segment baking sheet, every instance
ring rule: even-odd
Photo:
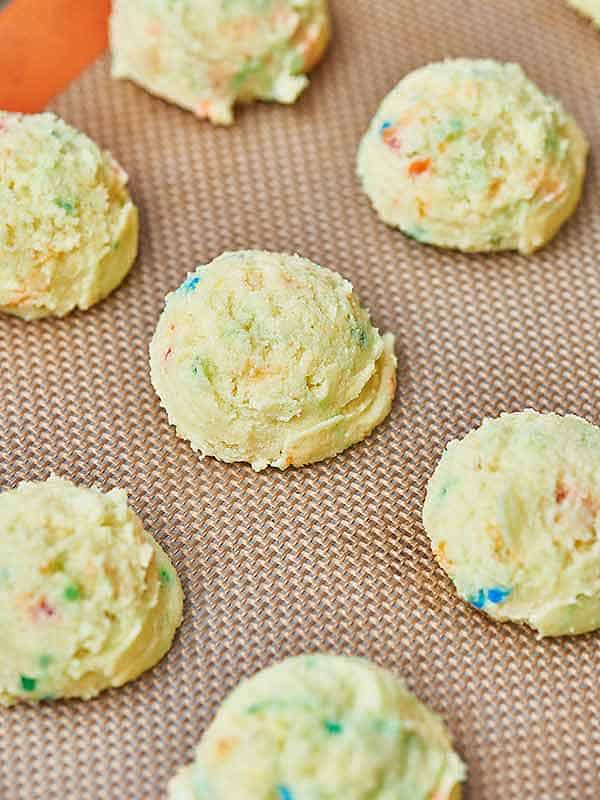
[[[107,58],[94,65],[55,102],[52,108],[114,152],[130,174],[132,193],[141,210],[142,234],[140,259],[122,287],[94,310],[32,324],[0,317],[0,486],[57,473],[83,484],[127,487],[131,503],[174,560],[186,592],[185,620],[167,659],[139,680],[92,701],[46,704],[0,712],[0,798],[161,798],[173,772],[192,757],[193,747],[225,694],[245,675],[282,657],[314,649],[366,656],[404,676],[412,690],[446,718],[469,770],[467,800],[582,800],[600,797],[599,635],[540,642],[530,630],[495,623],[458,601],[442,571],[435,565],[419,519],[426,483],[447,439],[463,434],[485,416],[526,407],[576,413],[600,424],[600,233],[598,155],[600,151],[600,34],[559,0],[379,0],[333,0],[335,38],[308,91],[294,108],[257,105],[239,111],[234,129],[216,129],[128,84],[110,81]],[[331,461],[298,470],[254,474],[249,467],[199,460],[170,427],[149,382],[146,350],[166,293],[178,285],[190,269],[225,250],[247,247],[299,252],[350,277],[380,328],[396,333],[400,385],[391,417],[368,440]],[[518,61],[546,91],[559,95],[583,125],[593,145],[582,207],[552,245],[530,259],[517,255],[467,256],[421,246],[379,223],[354,176],[356,146],[382,96],[408,71],[430,61],[461,54]]]

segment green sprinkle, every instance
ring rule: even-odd
[[[380,719],[375,721],[374,726],[376,732],[387,736],[390,735],[396,735],[400,731],[401,727],[401,723],[397,720],[392,720]]]
[[[439,491],[439,497],[442,498],[446,497],[452,488],[458,483],[457,479],[450,477],[444,484]]]
[[[71,584],[67,586],[64,592],[64,596],[67,601],[73,602],[79,600],[81,597],[81,591],[80,587],[75,584]]]
[[[368,343],[369,339],[369,335],[362,325],[355,323],[351,325],[350,332],[352,339],[359,344],[360,347],[366,347]]]
[[[159,580],[162,585],[167,585],[171,583],[172,577],[170,571],[163,567],[159,568]]]
[[[31,692],[35,691],[37,683],[36,679],[24,675],[20,675],[20,680],[21,686],[24,691]]]
[[[120,246],[120,240],[116,240],[112,245],[113,250],[117,250]]]
[[[407,236],[418,241],[426,241],[427,235],[426,229],[419,225],[417,225],[405,231],[404,231]]]
[[[42,669],[46,669],[49,667],[53,660],[52,656],[48,654],[44,654],[40,656],[38,661],[39,665]]]
[[[196,357],[192,365],[192,371],[193,375],[197,376],[202,373],[210,383],[216,377],[216,368],[213,362],[209,359],[201,357]]]
[[[503,236],[501,235],[495,235],[497,236],[492,236],[490,239],[490,244],[495,247],[500,246],[503,240]]]
[[[332,721],[327,720],[323,723],[326,731],[333,735],[337,735],[341,733],[343,729],[343,727],[340,723]]]
[[[68,201],[58,198],[54,201],[57,206],[65,211],[68,215],[72,215],[74,213],[75,209],[74,205]]]
[[[257,59],[251,59],[235,73],[232,79],[232,88],[237,92],[241,87],[245,83],[250,79],[260,77],[260,73],[264,71],[264,65]]]
[[[438,124],[433,129],[434,136],[437,141],[452,140],[460,137],[464,131],[464,123],[459,119],[452,119],[450,121]]]
[[[278,700],[272,700],[254,704],[246,708],[246,713],[251,715],[274,710],[276,711],[281,710],[289,706],[289,705],[286,701]]]
[[[557,151],[559,147],[560,141],[558,136],[555,130],[550,129],[546,131],[545,146],[546,151],[552,153]]]
[[[295,52],[292,57],[290,68],[292,74],[298,74],[304,71],[305,60],[301,53]]]
[[[264,13],[269,10],[269,9],[272,4],[272,0],[250,0],[250,5],[255,13]],[[225,13],[233,15],[240,12],[240,0],[222,0],[222,6]],[[244,6],[248,5],[247,0],[245,1]]]

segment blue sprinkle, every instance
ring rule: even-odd
[[[188,277],[181,286],[180,289],[186,293],[190,293],[195,290],[195,289],[201,280],[201,276],[196,274],[188,276]]]
[[[391,121],[387,120],[383,122],[380,129],[382,132],[391,127],[392,125]]]
[[[485,605],[486,598],[484,590],[480,589],[476,595],[472,595],[467,598],[468,602],[478,609],[482,609]]]
[[[511,593],[512,589],[504,589],[500,587],[495,587],[487,590],[487,598],[489,602],[493,604],[497,604],[503,602]]]
[[[489,589],[480,589],[476,594],[472,595],[467,598],[468,602],[478,609],[484,608],[488,603],[493,604],[497,604],[502,602],[511,594],[512,590],[499,587],[493,587]]]
[[[343,728],[341,724],[337,722],[326,720],[323,724],[327,732],[333,735],[341,734]]]
[[[275,790],[278,792],[279,800],[293,800],[293,795],[290,789],[282,785],[278,785]]]

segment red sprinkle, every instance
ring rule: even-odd
[[[401,149],[401,143],[400,139],[396,136],[396,132],[394,128],[388,128],[383,131],[382,136],[383,140],[386,145],[392,149],[397,150]]]
[[[561,483],[558,483],[555,490],[555,500],[557,504],[559,504],[564,501],[567,497],[569,493],[568,489]]]
[[[425,159],[421,159],[411,162],[408,168],[408,172],[410,176],[417,176],[429,170],[431,165],[431,161],[430,157]]]
[[[41,619],[49,618],[53,617],[56,613],[56,611],[53,607],[49,605],[45,597],[40,600],[36,606],[31,609],[31,615],[34,621],[38,621]]]
[[[171,356],[173,352],[172,348],[170,345],[167,350],[165,352],[163,357],[165,362],[166,361],[171,357]]]

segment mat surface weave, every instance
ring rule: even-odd
[[[540,642],[529,630],[494,623],[457,600],[448,581],[434,562],[419,518],[427,479],[449,438],[464,434],[484,416],[525,407],[576,413],[600,424],[600,178],[600,34],[559,0],[430,0],[334,0],[335,37],[330,52],[297,107],[256,106],[240,111],[234,129],[216,129],[128,84],[110,81],[107,59],[93,67],[53,105],[56,111],[113,151],[130,174],[132,192],[142,212],[141,256],[122,288],[90,312],[29,324],[4,316],[0,320],[0,486],[57,473],[83,484],[125,487],[147,528],[168,550],[182,578],[186,595],[185,621],[166,660],[138,681],[93,701],[46,704],[0,712],[0,798],[142,800],[164,797],[167,780],[187,760],[217,705],[242,676],[285,656],[315,649],[364,655],[404,676],[412,690],[446,718],[469,771],[468,800],[596,800],[600,795],[600,635]],[[246,466],[200,461],[170,427],[148,380],[147,347],[166,294],[196,265],[226,250],[247,247],[297,251],[350,277],[380,328],[396,333],[400,383],[392,415],[367,441],[332,460],[303,469],[255,474]],[[561,97],[593,141],[584,203],[554,243],[530,259],[513,254],[471,257],[420,246],[379,223],[353,175],[357,144],[382,96],[408,71],[430,61],[463,54],[518,61],[545,90]]]

